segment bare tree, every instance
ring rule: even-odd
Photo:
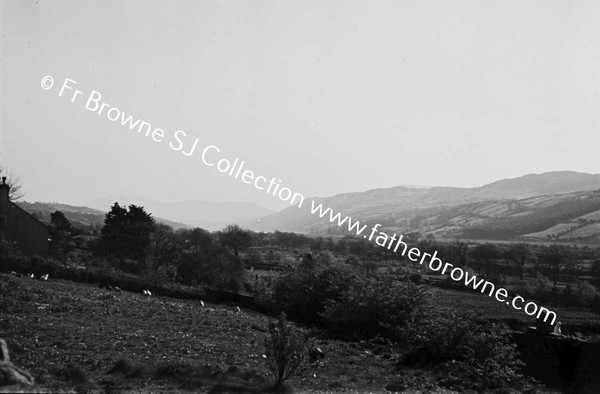
[[[498,249],[493,243],[487,243],[478,245],[470,251],[470,253],[474,260],[478,268],[478,274],[481,275],[482,273],[482,268],[486,267],[485,269],[486,276],[490,277],[491,271],[491,267],[496,260],[498,256]]]
[[[532,260],[533,254],[530,249],[526,244],[518,244],[513,246],[506,251],[506,257],[516,266],[519,271],[521,280],[524,276],[524,268],[527,263]]]
[[[18,178],[13,173],[8,171],[0,165],[0,179],[3,177],[7,177],[6,182],[10,188],[9,195],[10,200],[14,201],[18,201],[20,199],[24,197],[24,193],[23,193],[21,185]]]
[[[229,248],[233,252],[236,257],[239,257],[240,252],[248,247],[252,245],[252,237],[250,232],[239,227],[238,225],[233,224],[225,227],[219,236],[221,243],[224,247]]]
[[[154,230],[151,236],[150,242],[148,246],[147,261],[150,269],[150,273],[154,274],[155,284],[158,279],[157,271],[162,268],[168,269],[174,262],[178,260],[180,247],[178,240],[170,226],[163,224],[155,224]]]
[[[539,259],[541,264],[546,265],[553,279],[554,285],[556,285],[559,280],[560,274],[562,273],[571,266],[573,262],[570,250],[564,246],[553,244],[546,248],[540,255]]]

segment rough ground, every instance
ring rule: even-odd
[[[34,374],[38,385],[47,391],[105,392],[247,392],[264,390],[271,382],[262,358],[265,332],[270,318],[251,311],[236,312],[235,306],[205,304],[203,308],[199,302],[157,297],[146,297],[141,294],[111,292],[94,286],[57,280],[42,281],[0,274],[0,336],[8,343],[12,362]],[[414,392],[451,392],[437,387],[435,372],[418,370],[398,370],[393,355],[386,347],[366,344],[353,344],[327,340],[317,342],[326,354],[326,363],[305,377],[290,381],[288,389],[295,392],[364,392],[381,393],[393,391]]]

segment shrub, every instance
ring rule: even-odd
[[[273,291],[274,285],[272,276],[266,275],[257,275],[255,280],[253,284],[253,290],[255,298],[256,307],[257,307],[259,311],[266,313],[271,313],[276,309],[276,305],[274,301],[274,296]]]
[[[243,288],[245,273],[244,263],[238,257],[228,253],[220,253],[214,255],[213,259],[210,263],[206,277],[211,286],[220,290],[226,290],[236,292]]]
[[[417,285],[423,284],[424,282],[423,276],[421,274],[417,273],[414,273],[409,275],[409,280],[413,283]]]
[[[328,327],[334,335],[347,340],[371,339],[378,336],[391,340],[398,340],[402,329],[407,323],[417,321],[424,313],[429,304],[429,293],[422,287],[418,286],[411,282],[402,282],[392,277],[367,279],[345,293],[340,301],[332,300],[328,302],[323,315]]]
[[[571,285],[567,285],[563,291],[563,295],[566,301],[571,304],[579,306],[591,306],[592,302],[594,298],[598,292],[596,288],[588,283],[584,281],[578,283],[575,289],[572,288]]]
[[[543,274],[538,272],[536,275],[535,290],[535,295],[539,296],[543,296],[551,293],[556,290],[552,281],[548,277]]]
[[[275,387],[281,387],[285,380],[300,375],[309,368],[311,364],[309,352],[312,346],[312,342],[308,334],[288,324],[285,313],[282,313],[279,317],[277,322],[269,324],[269,334],[265,340],[266,356],[266,361],[267,367],[273,375],[275,379]]]
[[[329,300],[340,301],[344,293],[360,281],[358,274],[354,268],[344,263],[334,263],[326,266],[312,265],[307,262],[311,259],[306,259],[306,264],[302,263],[299,268],[278,278],[273,285],[273,302],[276,307],[285,312],[294,320],[306,323],[322,323],[321,313],[325,311],[325,305]]]
[[[518,356],[516,345],[509,343],[509,333],[503,327],[493,324],[481,324],[476,321],[476,315],[472,313],[460,315],[453,312],[447,312],[441,315],[432,315],[421,324],[417,326],[412,326],[405,332],[407,341],[412,349],[405,355],[404,362],[409,365],[416,364],[442,367],[445,377],[441,383],[445,386],[463,391],[469,388],[480,390],[485,390],[510,386],[521,388],[529,382],[518,372],[523,365]]]

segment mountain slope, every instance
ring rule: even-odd
[[[315,198],[317,202],[362,222],[372,224],[379,223],[388,230],[401,232],[418,231],[442,236],[484,238],[513,238],[528,234],[534,234],[565,222],[575,221],[586,215],[592,215],[600,209],[600,196],[592,191],[600,189],[600,175],[594,175],[565,171],[540,174],[530,174],[519,178],[503,180],[475,188],[434,187],[423,189],[404,187],[371,190],[360,193],[346,193],[327,198]],[[347,233],[325,219],[310,214],[310,199],[307,199],[303,208],[292,207],[264,218],[253,226],[257,230],[279,230],[322,234],[331,233]],[[582,237],[594,239],[595,232],[579,230]],[[590,224],[596,222],[596,217],[587,218]]]
[[[587,191],[600,189],[600,174],[589,174],[570,171],[558,171],[541,174],[529,174],[518,178],[501,180],[478,188],[475,193],[480,195],[489,193],[489,195],[496,199],[503,198],[523,198],[536,195],[566,193],[576,191]]]

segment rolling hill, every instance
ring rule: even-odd
[[[56,211],[61,211],[74,226],[80,228],[100,230],[104,223],[104,219],[108,209],[105,211],[86,207],[74,206],[53,202],[54,203],[38,202],[33,203],[25,202],[16,202],[20,207],[33,215],[43,222],[49,223],[51,214]],[[189,227],[189,226],[152,215],[157,223],[167,224],[175,229]]]
[[[475,188],[433,187],[427,188],[397,187],[342,194],[326,198],[314,198],[315,201],[369,225],[380,223],[386,230],[401,233],[416,231],[441,237],[461,237],[479,239],[515,239],[519,238],[553,240],[600,242],[600,176],[568,171],[526,175],[518,178],[503,180]],[[260,223],[248,223],[253,229],[265,231],[274,230],[321,234],[347,234],[346,230],[340,228],[325,218],[310,214],[311,199],[307,199],[303,208],[292,207],[261,219]]]

